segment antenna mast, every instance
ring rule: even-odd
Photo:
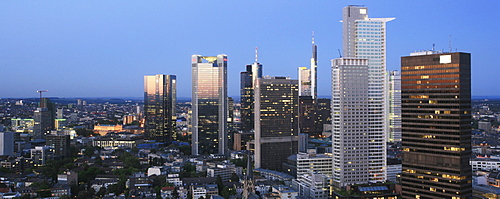
[[[258,47],[256,47],[255,50],[255,62],[258,63]]]
[[[37,90],[39,91],[35,91],[38,92],[40,95],[40,108],[44,108],[42,106],[43,103],[42,102],[42,93],[44,92],[48,92],[48,90]]]

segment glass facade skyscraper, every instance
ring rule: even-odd
[[[192,55],[192,120],[192,155],[205,154],[221,154],[228,155],[228,144],[227,121],[228,108],[227,85],[227,55],[210,56]]]
[[[459,199],[472,198],[472,168],[469,162],[472,153],[471,144],[471,61],[469,53],[435,53],[435,51],[427,51],[424,55],[415,54],[401,58],[402,116],[402,145],[403,149],[402,174],[402,198],[452,198]]]
[[[255,168],[259,168],[282,171],[282,163],[286,162],[287,158],[291,155],[298,153],[298,134],[299,130],[298,119],[298,81],[284,78],[286,77],[270,77],[256,80],[255,93]]]
[[[158,74],[154,75],[144,76],[144,103],[145,123],[145,137],[149,139],[153,139],[159,142],[170,143],[175,140],[176,112],[176,75],[168,75]]]
[[[255,62],[250,65],[246,65],[246,71],[240,73],[240,82],[241,116],[241,130],[246,131],[251,131],[254,127],[254,106],[255,102],[254,97],[254,85],[256,79],[262,78],[262,64],[258,63],[259,62]]]

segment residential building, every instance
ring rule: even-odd
[[[31,149],[31,158],[33,161],[33,165],[36,166],[41,166],[45,165],[47,161],[53,157],[53,149],[49,147],[45,146],[37,146],[33,149]]]
[[[471,156],[471,61],[469,53],[456,52],[452,53],[445,53],[433,51],[416,52],[401,58],[402,119],[402,143],[403,151],[402,194],[403,198],[472,198],[472,169],[469,161]]]
[[[175,75],[168,75],[159,74],[153,75],[144,76],[144,101],[145,125],[144,123],[145,131],[145,138],[150,139],[165,143],[170,143],[175,140],[176,114],[176,86],[177,84]]]
[[[367,100],[368,104],[367,111],[369,116],[367,125],[369,142],[367,146],[368,148],[368,168],[369,174],[368,178],[371,183],[386,181],[386,145],[387,115],[388,109],[387,104],[388,96],[386,92],[387,79],[386,78],[386,49],[387,45],[386,40],[386,23],[396,18],[368,18],[368,7],[350,5],[343,8],[343,57],[348,58],[368,59],[368,96]]]
[[[282,171],[282,164],[289,156],[298,153],[298,81],[285,78],[286,77],[266,77],[268,78],[257,79],[255,87],[255,168],[260,168],[279,171]]]
[[[192,55],[192,133],[192,155],[205,154],[221,154],[228,155],[227,116],[228,112],[227,81],[227,55],[220,54],[216,56],[210,56]]]
[[[46,146],[47,146],[51,147],[54,151],[54,155],[62,158],[66,158],[70,156],[70,135],[47,135],[46,138]]]

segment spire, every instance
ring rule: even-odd
[[[248,180],[252,180],[253,178],[253,174],[252,165],[251,161],[252,162],[250,154],[247,154],[247,171],[246,176]]]
[[[312,42],[313,46],[315,42],[314,39],[314,31],[312,31]]]
[[[255,62],[258,63],[258,47],[256,47],[255,50]]]

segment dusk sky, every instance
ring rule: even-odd
[[[407,56],[412,52],[432,48],[434,43],[436,50],[449,51],[451,41],[452,50],[472,53],[472,96],[500,96],[499,82],[500,66],[498,59],[500,26],[497,17],[500,1],[441,0],[399,1],[347,1],[335,0],[299,1],[283,0],[261,1],[218,0],[202,1],[120,1],[116,0],[100,1],[95,0],[77,1],[11,1],[5,0],[0,2],[0,98],[18,98],[39,97],[35,90],[50,90],[43,96],[52,97],[143,97],[143,75],[170,74],[177,75],[178,85],[178,97],[191,97],[191,55],[196,54],[207,56],[222,54],[228,55],[228,86],[229,96],[239,96],[239,73],[245,70],[245,65],[253,63],[255,46],[259,48],[259,62],[263,64],[263,75],[297,77],[297,66],[309,66],[311,54],[311,32],[315,31],[315,40],[318,47],[318,96],[331,96],[331,71],[330,60],[340,57],[337,49],[342,49],[342,8],[348,5],[365,5],[370,18],[396,17],[395,21],[387,22],[387,70],[400,70],[400,56]]]

